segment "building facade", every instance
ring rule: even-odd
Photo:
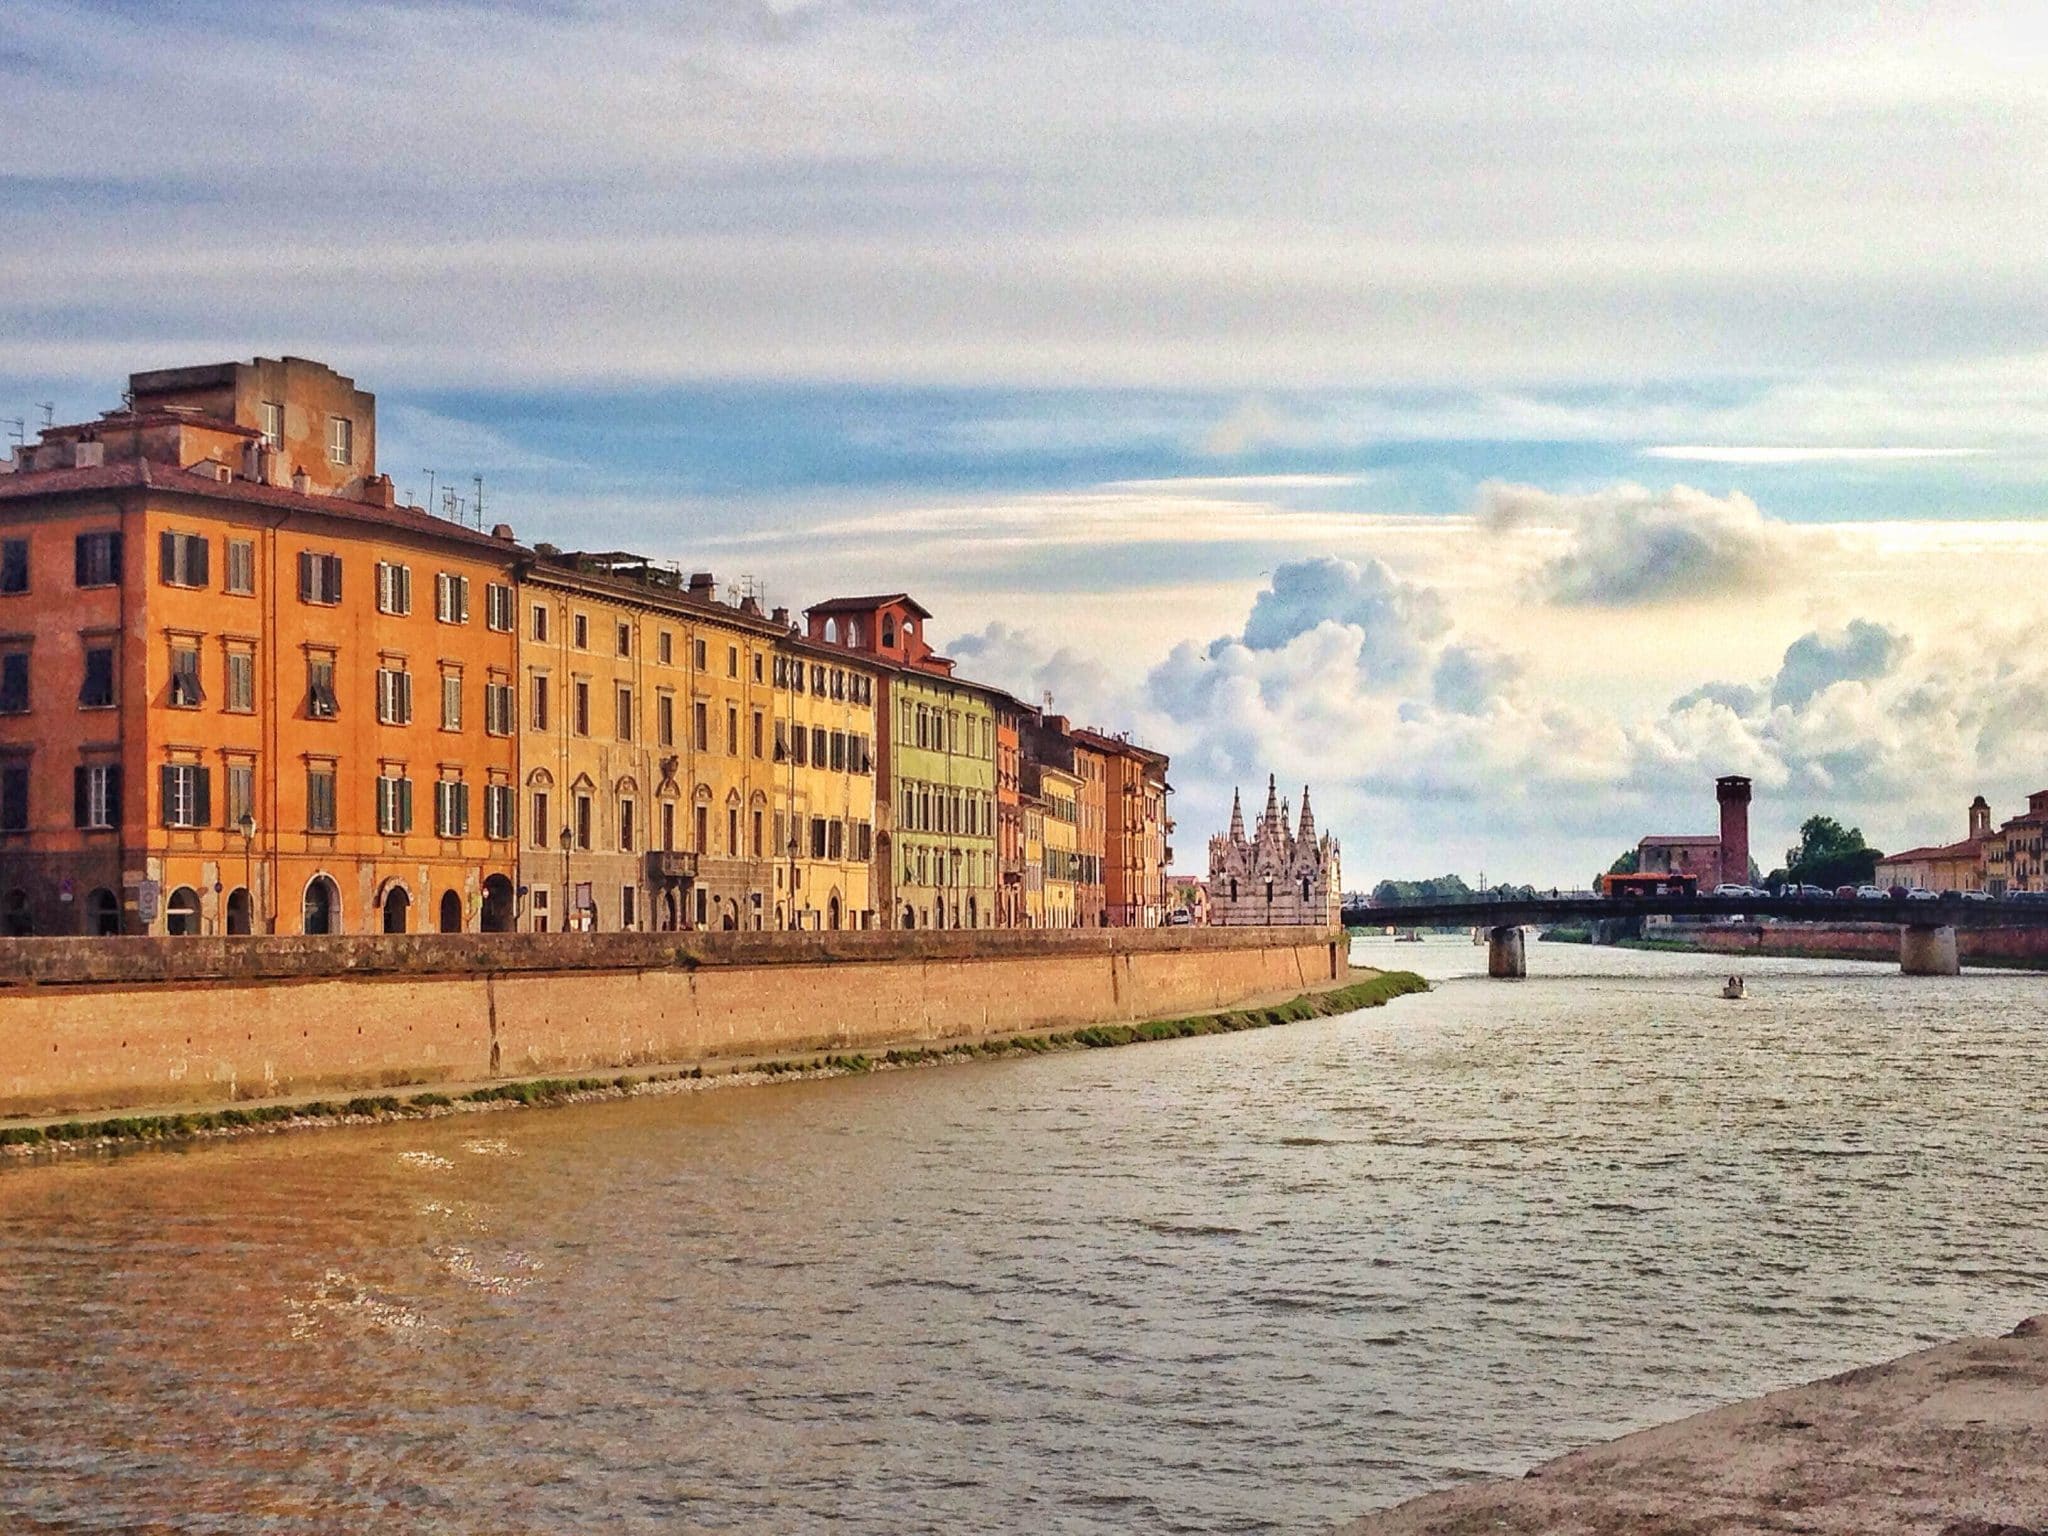
[[[866,657],[882,676],[876,897],[882,926],[896,928],[983,928],[997,925],[996,714],[999,691],[953,677],[953,661],[933,651],[923,631],[930,614],[905,593],[831,600],[806,609],[807,637],[813,644]]]
[[[13,612],[0,651],[0,921],[10,932],[203,934],[510,929],[516,906],[512,800],[518,745],[506,703],[514,679],[513,572],[520,553],[506,528],[487,534],[398,503],[375,462],[375,399],[320,363],[287,358],[131,375],[130,406],[89,423],[49,428],[0,475],[0,613]]]
[[[1208,888],[1209,923],[1224,926],[1309,925],[1334,928],[1341,924],[1341,886],[1340,847],[1333,835],[1318,836],[1308,791],[1305,786],[1299,824],[1292,829],[1270,777],[1268,800],[1254,835],[1246,837],[1240,800],[1234,796],[1229,832],[1210,838]]]
[[[823,646],[791,633],[778,639],[773,671],[779,703],[774,721],[775,803],[773,846],[779,860],[774,876],[776,926],[814,930],[869,929],[880,925],[874,874],[879,756],[878,704],[882,691],[882,669],[841,648]]]
[[[1126,737],[1089,730],[1076,733],[1079,741],[1100,756],[1104,770],[1102,839],[1103,919],[1109,926],[1151,927],[1163,924],[1167,910],[1166,871],[1168,862],[1167,757],[1131,743]]]
[[[1880,886],[1920,887],[1940,892],[1978,889],[2003,891],[2013,862],[2004,840],[1991,830],[1989,803],[1980,794],[1967,809],[1968,837],[1955,843],[1912,848],[1879,860],[1873,877]],[[1997,886],[1990,868],[1994,844],[1998,851]]]

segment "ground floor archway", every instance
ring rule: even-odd
[[[386,891],[382,911],[382,931],[388,934],[403,933],[409,931],[410,917],[410,894],[402,884],[394,884]]]
[[[226,904],[226,931],[229,935],[246,936],[253,933],[251,896],[247,887],[239,887],[229,893]]]
[[[438,920],[439,931],[443,933],[460,933],[463,928],[462,900],[458,892],[450,888],[440,897]]]
[[[516,920],[516,894],[512,881],[504,874],[492,874],[484,879],[481,918],[482,932],[500,933],[513,931]]]
[[[302,905],[302,932],[308,935],[331,935],[340,932],[341,914],[340,894],[333,880],[322,873],[314,877],[305,888]]]

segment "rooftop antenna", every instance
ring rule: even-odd
[[[0,418],[0,424],[9,428],[9,436],[16,447],[26,447],[26,418]]]
[[[479,473],[473,477],[474,492],[473,509],[475,513],[477,528],[481,531],[484,526],[484,479]]]
[[[37,408],[42,414],[42,428],[46,431],[54,426],[55,402],[37,402]]]
[[[436,472],[431,469],[425,469],[421,472],[426,475],[429,483],[429,488],[426,505],[430,511],[435,506],[436,479]]]

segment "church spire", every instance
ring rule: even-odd
[[[1283,797],[1281,805],[1279,830],[1283,844],[1290,843],[1293,839],[1291,813],[1291,808],[1289,800]]]
[[[1234,789],[1233,796],[1233,804],[1229,832],[1230,843],[1242,845],[1245,841],[1244,825],[1241,804],[1241,791]]]
[[[1305,784],[1303,789],[1302,806],[1296,835],[1301,842],[1312,844],[1315,840],[1315,822],[1310,800],[1310,788]]]

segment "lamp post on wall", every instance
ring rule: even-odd
[[[252,935],[256,932],[255,919],[256,906],[253,885],[253,843],[257,827],[252,811],[245,808],[237,824],[245,843],[245,901],[248,918],[248,932]]]
[[[563,871],[561,922],[563,933],[569,931],[572,890],[570,883],[570,857],[573,835],[571,826],[564,824],[559,835],[559,843],[562,855]]]

